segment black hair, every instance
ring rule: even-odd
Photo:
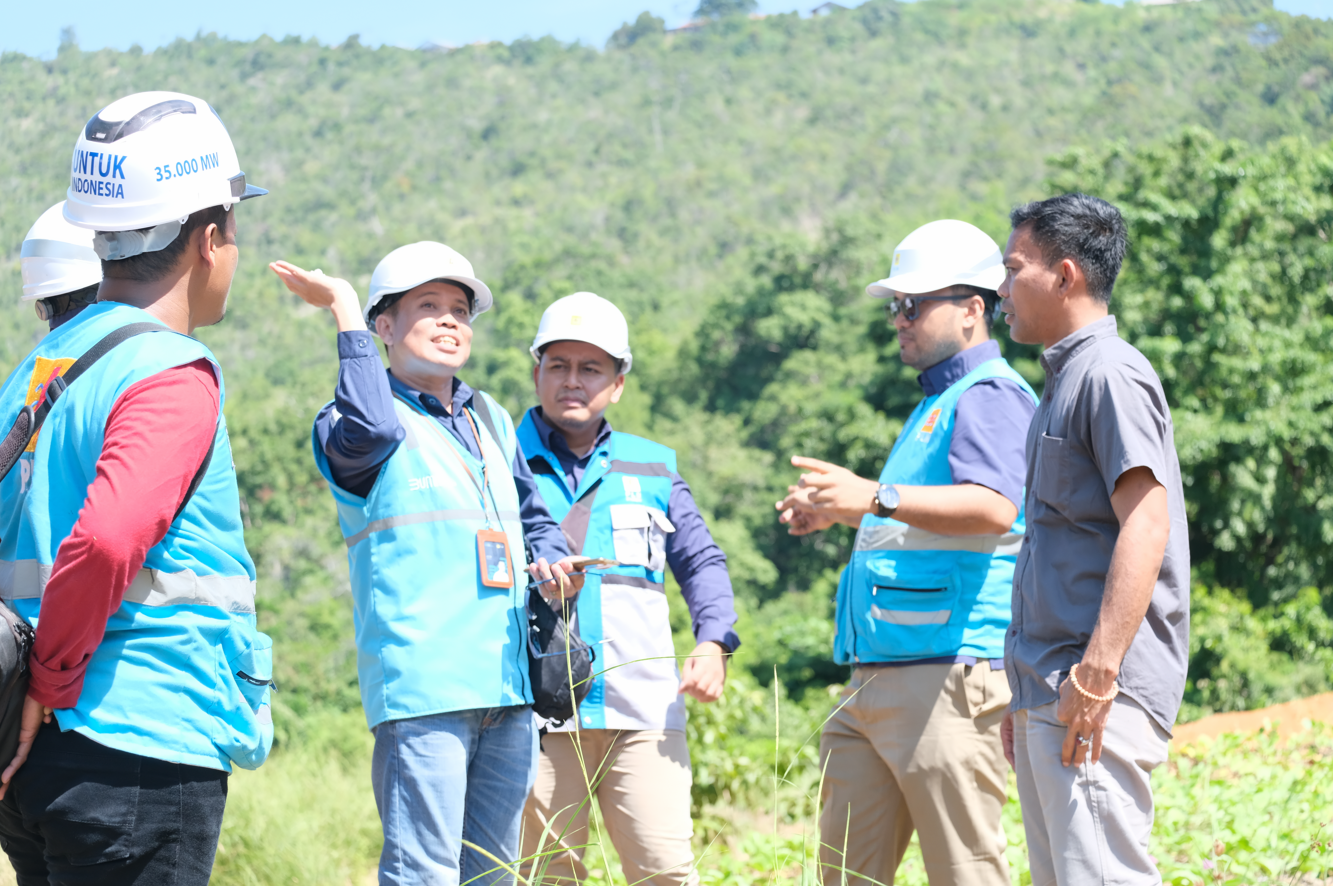
[[[380,300],[370,311],[368,317],[368,324],[373,327],[375,320],[380,314],[387,313],[392,316],[396,312],[397,306],[402,297],[410,290],[391,294]],[[417,285],[435,282],[449,284],[457,287],[465,293],[470,314],[475,310],[475,293],[471,287],[456,280],[445,278],[436,278]]]
[[[155,282],[168,276],[174,269],[183,255],[194,232],[213,223],[226,235],[228,229],[228,221],[233,211],[219,205],[199,210],[189,215],[176,238],[161,250],[143,253],[120,260],[102,260],[103,276],[111,278],[126,279],[147,283]]]
[[[998,314],[1000,301],[997,291],[967,284],[956,284],[950,288],[954,294],[963,295],[963,294],[977,296],[983,299],[984,307],[983,315],[987,329],[994,323]]]
[[[1089,295],[1108,304],[1128,246],[1127,226],[1120,211],[1106,200],[1080,193],[1069,193],[1025,204],[1014,209],[1009,216],[1015,232],[1026,225],[1036,245],[1050,266],[1069,258],[1081,269],[1086,279]]]

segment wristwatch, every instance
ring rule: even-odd
[[[886,518],[891,517],[900,505],[900,496],[896,486],[889,484],[880,484],[872,504],[877,517]]]

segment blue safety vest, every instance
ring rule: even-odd
[[[1010,621],[1013,571],[1025,529],[1022,509],[1007,535],[948,536],[928,532],[887,517],[864,516],[857,534],[851,561],[841,576],[837,599],[835,660],[840,663],[889,662],[958,655],[989,659],[1003,657],[1004,635]],[[880,482],[913,486],[945,486],[953,483],[948,459],[957,401],[974,384],[993,377],[1012,380],[1037,401],[1030,387],[1003,359],[984,362],[940,394],[925,398],[908,418],[880,476]]]
[[[435,419],[416,406],[396,397],[394,407],[407,436],[383,465],[367,497],[358,496],[337,485],[316,434],[312,440],[316,462],[332,491],[348,551],[361,696],[370,728],[386,721],[464,710],[530,704],[525,606],[527,577],[519,499],[511,468],[517,450],[511,418],[490,396],[478,391],[474,396],[485,398],[500,439],[495,440],[471,408],[489,475],[489,492],[482,498],[483,465]],[[477,532],[489,528],[504,531],[509,543],[511,584],[508,590],[483,586]]]
[[[637,436],[613,431],[591,454],[577,490],[568,487],[558,458],[543,444],[530,410],[518,428],[518,438],[541,493],[554,519],[560,522],[575,554],[619,560],[622,565],[588,577],[578,598],[577,613],[580,636],[597,651],[592,688],[579,709],[579,729],[685,729],[685,708],[677,690],[680,680],[674,653],[664,581],[666,536],[675,529],[666,518],[677,456],[673,450]]]
[[[77,705],[54,713],[62,729],[77,731],[105,746],[161,760],[229,771],[232,764],[253,769],[265,760],[274,737],[269,702],[272,661],[271,639],[256,630],[254,565],[244,545],[236,477],[225,422],[219,414],[212,456],[198,489],[159,543],[153,546],[107,625],[104,638],[90,659]],[[191,337],[164,330],[135,336],[109,352],[60,396],[31,448],[0,485],[0,597],[33,625],[38,624],[43,592],[60,545],[71,532],[95,475],[107,419],[122,393],[134,383],[168,369],[204,359],[213,363],[222,387],[222,374],[208,348]],[[108,333],[131,322],[156,322],[146,311],[106,301],[92,306],[47,335],[0,387],[0,413],[7,425],[26,403],[33,403],[54,369],[64,370]]]

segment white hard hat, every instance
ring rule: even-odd
[[[380,301],[389,296],[405,292],[432,280],[442,279],[457,282],[471,289],[474,297],[472,312],[473,317],[485,312],[493,306],[493,296],[487,285],[475,277],[472,265],[466,258],[448,246],[434,241],[421,241],[400,247],[392,251],[379,262],[372,275],[369,294],[363,314],[369,325],[372,310]]]
[[[866,293],[877,298],[890,298],[897,294],[921,294],[960,284],[996,291],[1003,281],[1005,274],[1000,247],[987,234],[969,223],[951,219],[931,222],[910,233],[894,251],[890,276],[867,286]]]
[[[101,262],[93,248],[93,232],[71,224],[63,217],[63,200],[45,211],[29,231],[22,244],[20,261],[22,282],[21,301],[30,301],[66,294],[99,284],[102,279]]]
[[[590,292],[578,292],[554,301],[543,313],[537,334],[530,349],[533,358],[539,361],[542,348],[555,341],[580,341],[595,345],[622,362],[621,373],[628,373],[633,363],[627,321],[622,313],[613,303]]]
[[[142,92],[114,101],[89,120],[76,141],[64,214],[73,225],[98,231],[95,247],[102,258],[119,259],[164,248],[172,242],[190,213],[216,206],[230,206],[239,201],[268,192],[248,184],[225,126],[210,105],[201,99],[175,92]]]

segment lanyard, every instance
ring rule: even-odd
[[[482,462],[482,482],[478,483],[475,475],[467,463],[456,449],[434,417],[428,415],[432,429],[441,437],[447,450],[454,455],[476,488],[481,498],[483,513],[487,526],[491,526],[491,519],[486,504],[487,493],[494,508],[497,522],[499,522],[499,510],[489,483],[489,463],[475,423],[468,408],[463,407],[463,411],[478,447]],[[397,398],[415,411],[419,411],[407,400],[395,394]]]

